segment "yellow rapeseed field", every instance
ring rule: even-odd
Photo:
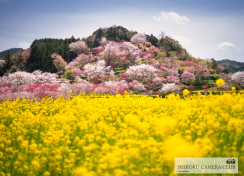
[[[174,157],[239,157],[239,175],[244,174],[244,135],[243,131],[244,125],[244,94],[228,93],[221,95],[206,95],[189,96],[187,91],[184,100],[177,96],[171,95],[167,98],[154,98],[145,95],[103,96],[97,97],[93,95],[89,96],[81,95],[66,99],[61,97],[56,100],[50,99],[35,102],[28,100],[3,101],[0,105],[0,175],[10,175],[14,176],[23,175],[42,175],[46,176],[55,175],[74,175],[95,176],[102,175],[109,176],[136,175],[141,176],[174,175]]]

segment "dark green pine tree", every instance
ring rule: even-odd
[[[212,63],[211,61],[211,67],[213,68],[217,68],[218,66],[218,65],[215,59],[213,58],[211,59]]]
[[[111,27],[107,30],[106,35],[106,39],[112,41],[113,39],[113,28]]]
[[[4,58],[5,62],[6,60],[6,65],[4,67],[5,71],[6,70],[10,69],[13,64],[13,62],[11,58],[12,54],[11,56],[10,50],[8,50]]]
[[[96,47],[100,46],[100,41],[101,39],[104,35],[104,33],[102,29],[100,27],[99,29],[94,42],[93,48]]]
[[[147,39],[147,41],[151,42],[151,44],[157,47],[158,47],[158,40],[155,36],[154,37],[152,33],[149,37],[149,35],[146,35]]]
[[[68,64],[71,60],[70,57],[69,48],[69,44],[67,40],[65,40],[64,49],[64,54],[63,58],[66,62],[67,61]]]
[[[46,50],[46,46],[44,46],[46,45],[42,46],[41,51],[41,59],[42,67],[42,71],[46,71],[45,70],[47,64],[45,63],[47,63],[46,56],[47,51]]]
[[[72,35],[70,39],[71,42],[69,43],[73,42],[76,42],[77,41],[73,35]]]

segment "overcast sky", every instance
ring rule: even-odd
[[[48,38],[69,38],[73,35],[77,38],[87,37],[100,27],[109,27],[113,25],[122,26],[130,30],[136,31],[139,33],[152,34],[158,37],[162,30],[167,35],[178,41],[194,57],[203,59],[208,58],[213,58],[217,60],[226,59],[234,60],[244,62],[244,0],[149,0],[92,0],[88,1],[78,0],[0,0],[0,51],[15,47],[28,48],[35,39]]]

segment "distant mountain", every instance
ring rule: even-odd
[[[24,50],[21,48],[11,48],[10,50],[9,48],[11,55],[20,54],[22,54],[20,53]],[[0,59],[3,59],[5,56],[8,50],[7,50],[0,52]]]
[[[229,71],[229,72],[234,73],[240,71],[244,71],[244,64],[243,62],[239,62],[226,59],[222,60],[216,62],[218,63],[216,64],[221,65]]]

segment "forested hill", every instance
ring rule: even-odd
[[[81,39],[77,39],[72,36],[71,38],[63,40],[64,39],[46,39],[36,40],[32,43],[31,48],[31,55],[26,66],[26,70],[29,72],[39,69],[39,70],[51,72],[55,72],[57,71],[54,66],[52,57],[50,57],[52,53],[57,53],[62,56],[63,59],[68,63],[77,56],[74,52],[70,52],[69,45],[71,42],[75,42]],[[93,32],[91,36],[82,39],[86,44],[91,52],[92,48],[100,46],[99,42],[102,37],[106,37],[107,41],[113,41],[118,42],[123,41],[130,41],[132,36],[139,32],[134,31],[130,31],[125,28],[121,26],[113,26],[108,28],[100,28]],[[191,57],[186,51],[179,43],[179,42],[169,37],[164,37],[160,40],[151,34],[152,35],[146,35],[147,41],[151,42],[154,46],[158,47],[163,51],[167,53],[167,56],[171,57],[179,55],[184,55],[185,59]]]
[[[31,54],[26,65],[26,71],[31,72],[38,69],[39,70],[50,72],[55,72],[57,71],[54,66],[53,61],[52,57],[51,59],[51,54],[56,53],[57,53],[62,56],[63,59],[68,63],[77,56],[74,52],[70,52],[69,45],[71,43],[80,40],[79,38],[77,39],[72,36],[71,38],[61,39],[54,39],[48,38],[36,40],[32,43],[31,48]]]
[[[18,62],[15,61],[14,67],[15,66],[14,70],[20,69],[29,72],[36,70],[40,70],[44,72],[57,72],[52,59],[51,56],[54,52],[58,54],[68,63],[77,57],[76,53],[70,51],[69,44],[76,41],[83,40],[91,52],[93,48],[100,46],[100,41],[103,36],[109,41],[113,41],[117,42],[124,41],[130,41],[131,37],[138,33],[137,31],[130,31],[125,28],[121,26],[113,26],[108,28],[100,28],[93,32],[91,36],[85,37],[81,39],[72,37],[64,39],[55,39],[49,38],[41,39],[37,39],[30,45],[30,50],[26,50],[21,53],[21,55],[15,57]],[[191,57],[183,47],[179,43],[179,42],[167,36],[162,37],[159,41],[157,37],[150,35],[145,35],[148,42],[157,47],[164,53],[165,53],[167,57],[172,57],[176,56],[182,58],[180,59],[186,60]],[[11,49],[10,51],[12,55],[16,54],[16,52],[11,52],[16,50]],[[22,51],[22,48],[17,51]],[[19,62],[24,62],[20,65]],[[155,55],[158,53],[154,53]]]
[[[244,71],[244,63],[242,62],[233,61],[231,60],[225,59],[223,60],[217,61],[218,65],[221,65],[225,68],[230,72],[233,73],[240,71]]]
[[[92,36],[95,36],[95,40],[94,47],[98,46],[99,44],[96,40],[97,39],[101,37],[106,37],[107,40],[115,41],[118,42],[122,40],[129,41],[130,41],[131,37],[137,33],[139,32],[135,31],[130,31],[125,28],[121,26],[116,26],[118,27],[113,26],[115,27],[105,28],[100,28],[93,32]],[[151,34],[152,35],[146,35],[147,39],[147,41],[151,42],[154,46],[158,47],[158,38],[157,38]]]
[[[9,49],[9,50],[11,54],[12,55],[19,54],[24,50],[21,48],[13,48]],[[8,50],[7,50],[0,52],[0,59],[3,59],[5,56]]]

